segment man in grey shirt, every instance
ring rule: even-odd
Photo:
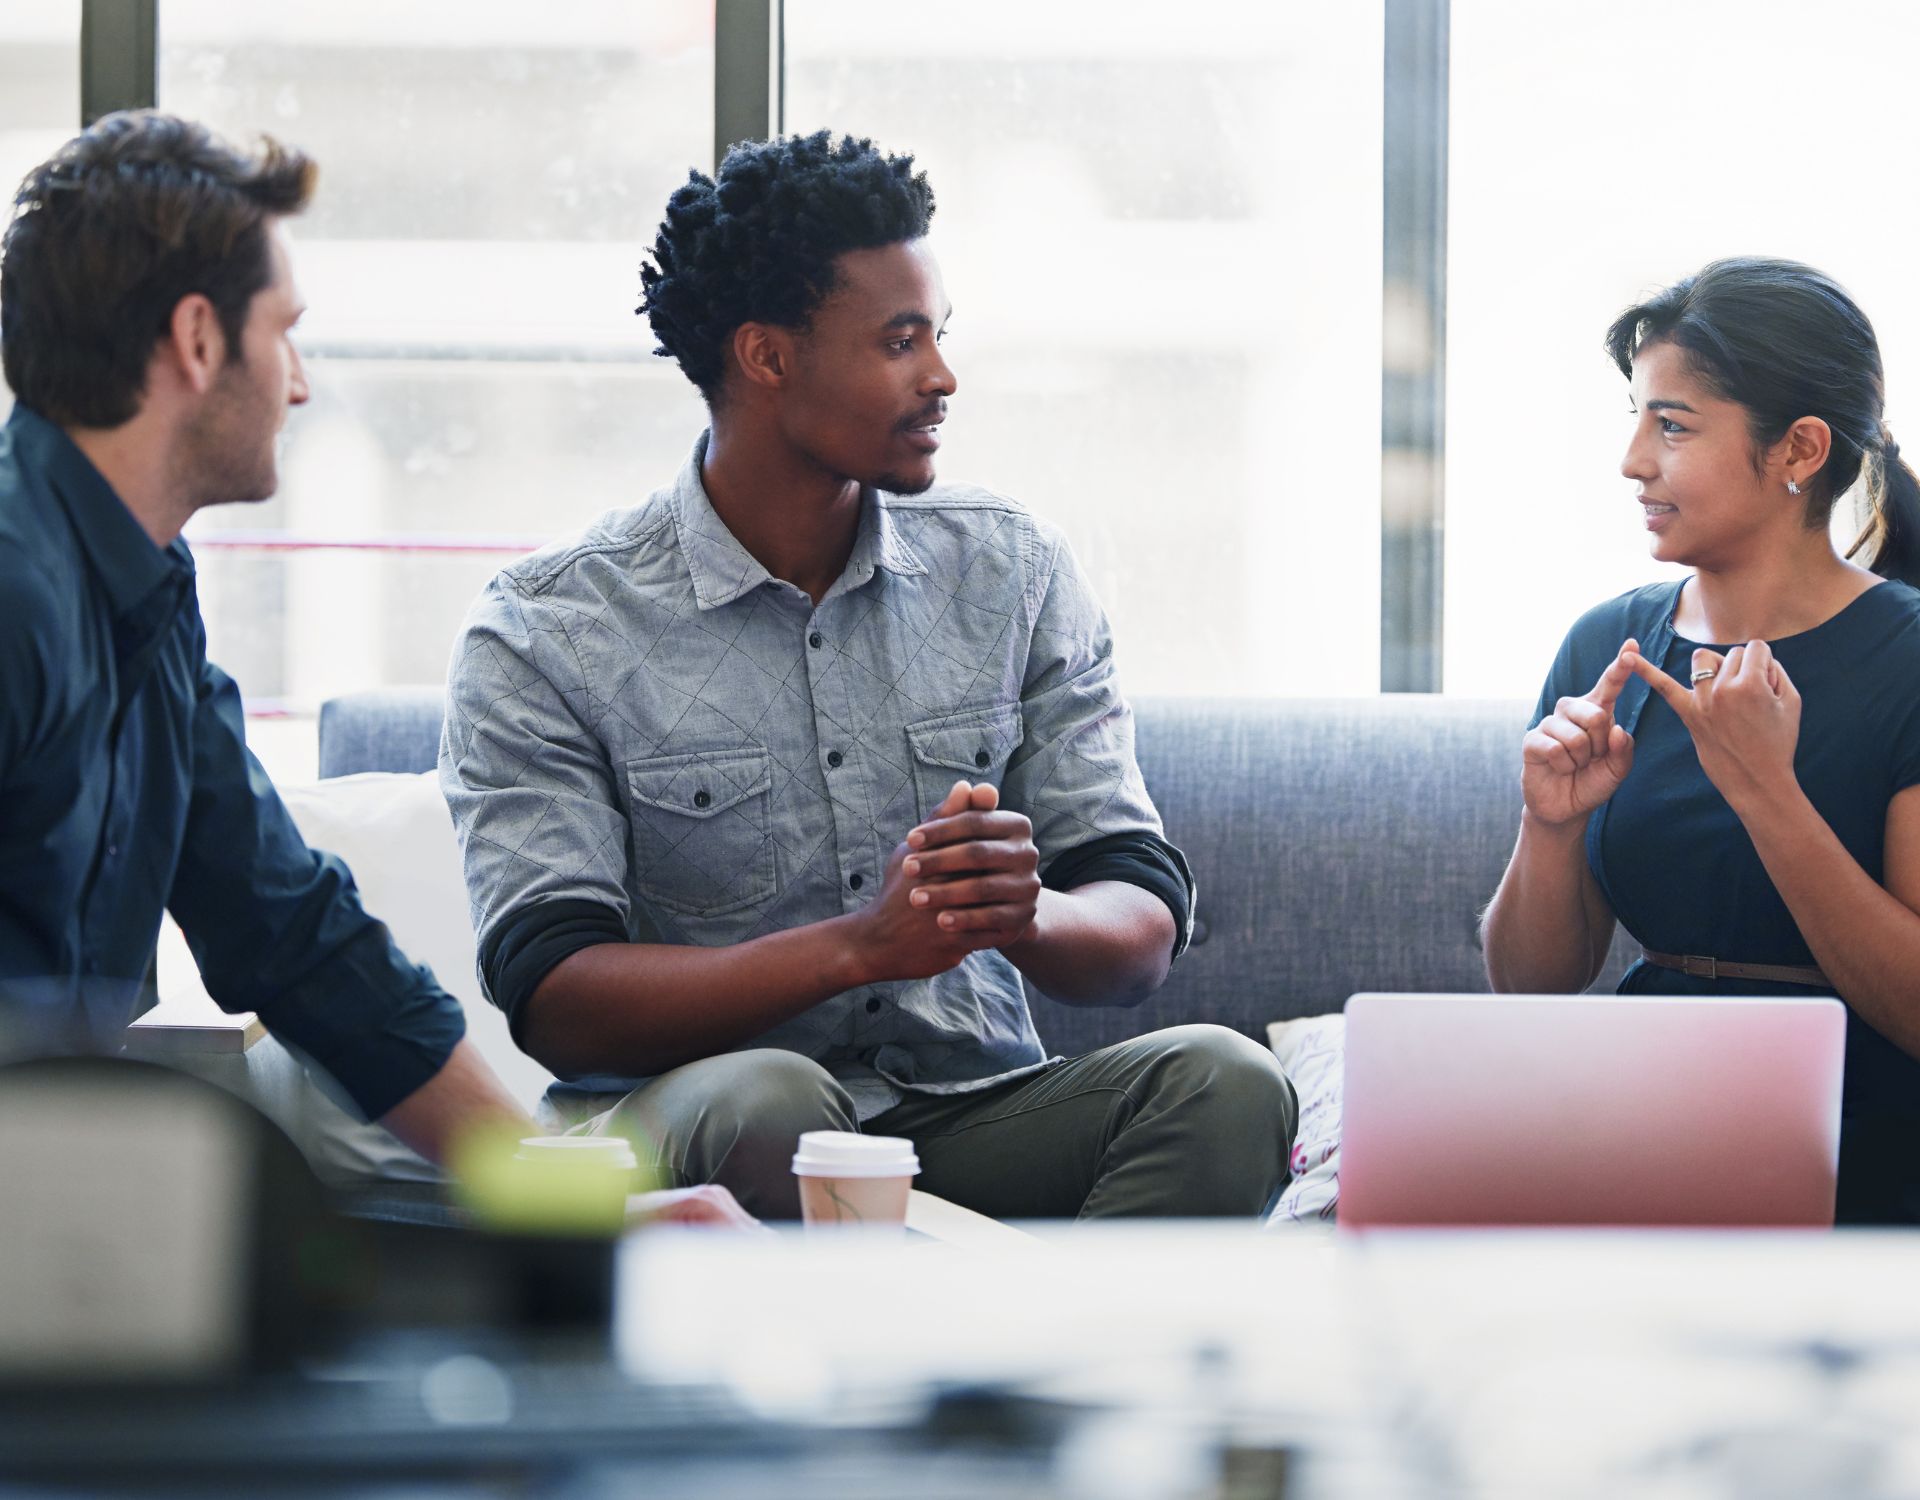
[[[804,1129],[858,1129],[915,1140],[925,1189],[996,1217],[1257,1214],[1285,1183],[1297,1103],[1272,1054],[1229,1029],[1183,1025],[1072,1060],[1047,1057],[1033,1028],[1021,978],[1066,1004],[1135,1005],[1156,989],[1186,942],[1194,895],[1185,860],[1165,839],[1138,770],[1105,619],[1059,533],[998,494],[934,482],[934,452],[956,382],[938,347],[949,307],[926,237],[933,194],[910,160],[825,134],[734,148],[714,181],[696,173],[672,197],[643,281],[652,330],[708,401],[712,424],[671,486],[500,573],[472,609],[452,665],[441,777],[462,841],[484,982],[522,1045],[564,1079],[548,1102],[564,1119],[637,1134],[676,1182],[718,1181],[767,1218],[798,1213],[788,1159]]]

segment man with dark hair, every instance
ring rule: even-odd
[[[276,433],[309,391],[291,333],[302,311],[281,221],[307,204],[316,170],[303,154],[271,143],[244,153],[185,120],[144,112],[107,116],[32,172],[20,188],[0,259],[0,352],[17,402],[0,438],[0,916],[0,1056],[69,1050],[118,1051],[126,1022],[151,1004],[150,966],[164,906],[180,921],[213,999],[230,1010],[256,1010],[268,1029],[318,1062],[363,1111],[437,1161],[473,1126],[530,1124],[468,1040],[459,1006],[360,906],[349,871],[335,858],[309,850],[246,744],[237,688],[206,656],[192,557],[179,532],[201,506],[266,499],[276,488]],[[739,1211],[718,1195],[675,1212],[736,1219]]]
[[[642,284],[655,335],[707,399],[712,421],[672,486],[501,573],[474,607],[454,660],[441,777],[462,836],[485,983],[524,1046],[566,1080],[549,1099],[561,1113],[595,1121],[642,1137],[681,1180],[724,1182],[754,1212],[792,1218],[798,1209],[789,1164],[800,1131],[853,1128],[915,1140],[925,1189],[998,1217],[1257,1214],[1284,1185],[1297,1105],[1271,1053],[1223,1027],[1181,1026],[1071,1060],[1046,1057],[1021,982],[1071,1004],[1136,1004],[1157,988],[1186,942],[1194,893],[1184,858],[1166,841],[1133,759],[1131,715],[1116,683],[1106,622],[1059,534],[1012,502],[978,488],[934,485],[934,453],[956,382],[938,347],[950,309],[926,238],[934,197],[910,160],[825,133],[734,148],[714,181],[696,173],[672,197]]]

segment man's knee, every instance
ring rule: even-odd
[[[1242,1217],[1265,1213],[1286,1183],[1297,1110],[1293,1089],[1272,1054],[1238,1033],[1213,1025],[1185,1025],[1136,1038],[1115,1050],[1110,1060],[1125,1083],[1129,1109],[1105,1156],[1102,1174],[1082,1211],[1090,1216]]]
[[[790,1152],[796,1136],[805,1129],[857,1129],[852,1101],[838,1081],[817,1063],[797,1053],[769,1048],[730,1054],[710,1060],[717,1065],[709,1110],[712,1117],[733,1119],[742,1129],[781,1134],[792,1128],[786,1143]]]
[[[709,1153],[723,1154],[729,1150],[782,1151],[790,1158],[800,1133],[818,1129],[857,1129],[851,1100],[839,1083],[819,1065],[801,1055],[778,1049],[757,1049],[708,1059],[699,1065],[697,1120],[691,1133]]]
[[[819,1065],[798,1054],[778,1049],[754,1049],[705,1059],[675,1070],[634,1095],[625,1114],[674,1178],[687,1183],[718,1182],[730,1188],[751,1213],[767,1218],[792,1218],[798,1215],[798,1198],[791,1177],[791,1160],[800,1134],[813,1130],[858,1130],[854,1105],[842,1086]]]
[[[1203,1131],[1233,1137],[1251,1137],[1279,1141],[1283,1158],[1291,1149],[1298,1125],[1298,1104],[1294,1088],[1271,1051],[1239,1033],[1217,1024],[1188,1024],[1154,1033],[1144,1040],[1157,1044],[1157,1072],[1161,1085],[1182,1095],[1181,1104],[1204,1118]]]

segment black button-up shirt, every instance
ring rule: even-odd
[[[463,1014],[428,971],[409,963],[359,902],[350,873],[337,858],[309,850],[245,740],[240,698],[231,678],[207,661],[192,558],[183,541],[158,549],[98,471],[59,428],[18,403],[0,435],[0,1054],[78,1048],[117,1050],[123,1025],[151,1003],[150,968],[163,907],[181,924],[211,996],[226,1010],[255,1010],[271,1032],[324,1067],[368,1115],[381,1115],[436,1073],[464,1032]]]

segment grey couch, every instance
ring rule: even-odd
[[[1034,999],[1037,1028],[1051,1049],[1071,1055],[1160,1026],[1189,1021],[1217,1021],[1261,1040],[1271,1020],[1337,1011],[1356,990],[1485,990],[1476,919],[1500,876],[1517,830],[1519,745],[1527,714],[1524,703],[1398,695],[1332,700],[1152,698],[1136,702],[1139,760],[1168,833],[1191,860],[1200,893],[1194,942],[1161,991],[1139,1009],[1083,1009]],[[421,771],[435,765],[442,708],[438,689],[405,689],[335,698],[321,709],[319,747],[322,778],[372,770]],[[1625,967],[1627,943],[1620,939],[1598,986],[1610,988]]]

